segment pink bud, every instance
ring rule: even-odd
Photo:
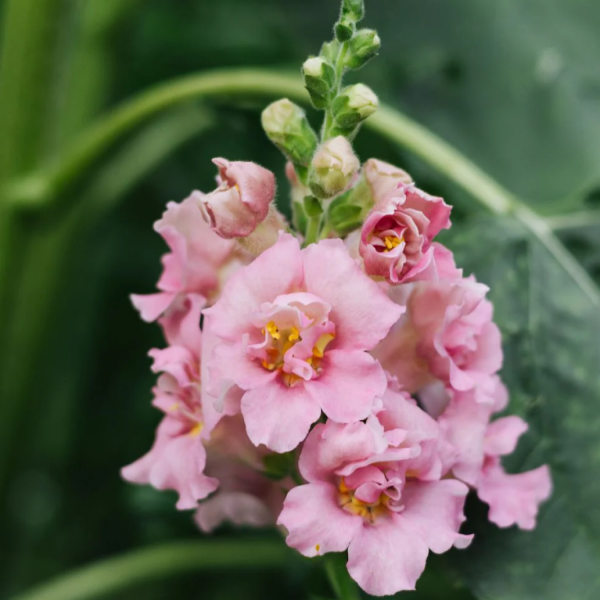
[[[269,206],[275,196],[275,178],[272,172],[252,162],[238,161],[231,162],[223,158],[216,158],[212,160],[219,168],[218,180],[220,184],[217,189],[201,198],[198,204],[204,218],[215,232],[222,237],[228,239],[239,237],[246,237],[252,233],[259,223],[265,219],[269,210]]]
[[[399,183],[409,185],[413,183],[412,178],[407,172],[386,162],[376,159],[368,159],[363,166],[363,172],[373,195],[373,199],[375,203],[380,202],[385,196],[399,187]]]

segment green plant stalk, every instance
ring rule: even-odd
[[[336,76],[336,82],[333,97],[335,98],[339,93],[341,87],[344,71],[344,62],[348,47],[348,42],[344,42],[340,44],[334,67]],[[335,123],[330,103],[325,112],[325,117],[321,134],[321,142],[323,142],[330,138],[335,125]]]
[[[43,359],[44,346],[53,323],[53,312],[60,301],[65,266],[73,256],[76,246],[134,185],[174,150],[195,136],[207,130],[214,123],[211,112],[189,107],[167,114],[134,137],[78,194],[78,198],[85,198],[85,203],[75,204],[56,222],[32,221],[31,239],[22,248],[22,274],[14,293],[15,297],[14,308],[5,332],[4,343],[11,349],[0,366],[0,497],[3,502],[13,469],[14,458],[18,455],[18,440],[28,437],[23,431],[23,414],[45,395],[35,393],[37,367]],[[40,401],[40,412],[45,409]]]
[[[346,558],[345,554],[336,554],[328,554],[324,556],[325,568],[326,573],[332,588],[338,600],[360,600],[361,596],[358,586],[350,576],[345,566]]]
[[[318,215],[316,216],[308,217],[307,224],[306,233],[304,243],[305,247],[306,246],[317,241],[319,236],[319,232],[322,215]]]
[[[10,600],[90,600],[104,597],[143,584],[158,580],[165,577],[198,571],[238,568],[250,569],[263,568],[275,570],[283,567],[288,562],[289,557],[280,540],[266,541],[212,540],[177,542],[139,550],[104,560],[68,573]]]
[[[10,291],[19,272],[19,255],[17,251],[24,233],[18,225],[14,208],[10,204],[10,199],[5,192],[8,182],[35,168],[44,152],[47,129],[47,110],[53,79],[52,60],[57,38],[57,30],[66,5],[62,0],[6,0],[3,6],[0,57],[0,157],[0,338],[3,338],[3,326],[10,311]]]
[[[25,204],[29,201],[43,204],[61,201],[60,193],[89,167],[117,140],[145,120],[173,105],[191,99],[259,96],[263,97],[286,96],[307,103],[307,95],[298,76],[264,70],[239,69],[217,71],[184,77],[150,89],[119,107],[99,122],[75,144],[65,156],[47,172],[35,174],[28,179],[38,183],[31,188],[46,192],[31,197],[15,196],[13,201]],[[414,153],[467,192],[477,202],[495,214],[514,215],[536,236],[568,271],[576,282],[596,305],[600,307],[600,294],[594,282],[554,235],[542,218],[533,212],[463,155],[427,129],[390,107],[382,105],[376,114],[367,119],[364,126]]]

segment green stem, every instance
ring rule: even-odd
[[[123,105],[101,121],[73,147],[64,160],[53,167],[48,173],[35,175],[42,184],[38,188],[58,192],[88,167],[114,142],[144,120],[172,105],[194,97],[247,96],[251,95],[272,96],[283,95],[306,102],[306,94],[299,77],[266,71],[241,69],[221,71],[189,76],[151,89]],[[600,292],[582,267],[565,249],[541,217],[534,213],[468,159],[434,134],[402,114],[385,105],[365,122],[365,126],[413,152],[468,192],[471,197],[494,213],[506,215],[512,214],[534,233],[585,292],[595,305],[600,306]],[[38,197],[39,202],[50,198]],[[51,199],[59,200],[56,193]]]
[[[206,540],[179,542],[138,550],[112,558],[78,569],[13,598],[10,600],[89,600],[99,598],[125,590],[134,586],[154,581],[166,577],[197,571],[239,568],[254,569],[258,568],[279,569],[285,565],[289,555],[282,547],[281,541],[245,541]]]
[[[223,70],[188,76],[153,87],[131,100],[125,102],[106,117],[100,120],[72,146],[58,162],[11,185],[9,190],[15,202],[22,204],[57,203],[64,199],[63,191],[70,185],[108,149],[121,138],[146,120],[163,111],[187,100],[217,97],[288,96],[305,99],[305,91],[299,79],[272,72],[247,69],[237,70]]]
[[[555,231],[575,229],[579,228],[594,227],[600,226],[600,210],[590,210],[588,211],[583,211],[546,217],[544,219],[549,228]]]
[[[339,93],[343,79],[344,69],[344,62],[348,47],[348,42],[343,42],[340,46],[337,54],[334,67],[336,78],[334,89],[332,96],[334,99]],[[325,112],[325,117],[321,134],[321,142],[322,142],[330,138],[335,124],[331,108],[329,105]]]
[[[334,592],[338,600],[360,600],[361,596],[358,586],[351,578],[346,568],[345,563],[346,556],[339,554],[328,554],[324,556],[325,566],[325,571]]]
[[[304,244],[306,246],[317,241],[319,234],[321,215],[317,215],[319,216],[308,217],[307,224],[305,239]]]

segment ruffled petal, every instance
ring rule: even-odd
[[[305,556],[311,557],[331,552],[341,552],[346,550],[354,537],[362,529],[362,518],[345,511],[338,505],[338,491],[333,485],[326,483],[312,483],[294,488],[288,494],[284,502],[284,506],[277,523],[284,526],[288,532],[285,542]]]

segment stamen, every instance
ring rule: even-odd
[[[383,240],[385,247],[384,252],[388,252],[400,245],[404,241],[403,237],[399,237],[395,235],[386,235]]]
[[[203,424],[201,423],[197,423],[190,431],[189,433],[190,437],[198,437],[200,434],[203,428]]]

